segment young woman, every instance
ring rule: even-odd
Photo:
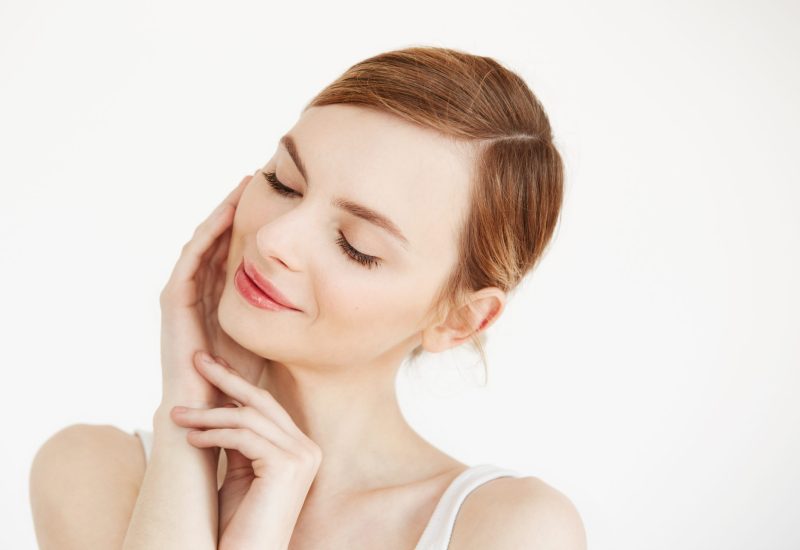
[[[480,335],[500,316],[508,295],[537,262],[554,231],[562,200],[562,165],[544,109],[520,77],[491,59],[445,48],[415,47],[376,55],[349,68],[306,106],[296,124],[280,139],[273,158],[253,174],[245,177],[196,231],[184,248],[161,295],[163,393],[151,430],[129,434],[111,426],[73,425],[52,436],[37,453],[31,472],[31,499],[41,548],[208,549],[507,549],[515,548],[581,550],[586,544],[582,521],[570,499],[538,478],[489,464],[468,466],[434,447],[409,426],[398,407],[393,380],[402,362],[425,351],[437,353],[471,341],[482,354]]]

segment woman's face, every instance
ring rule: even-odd
[[[296,151],[282,139],[273,157],[253,176],[242,194],[233,223],[225,287],[220,301],[219,322],[228,334],[242,346],[263,357],[283,363],[316,366],[366,366],[387,361],[399,361],[419,342],[434,295],[456,262],[458,224],[466,211],[470,176],[470,151],[434,133],[385,113],[347,104],[308,108],[288,133]],[[273,311],[252,306],[234,285],[234,275],[243,260],[254,267],[302,311]],[[358,215],[359,209],[358,204],[385,217],[396,229],[391,231]],[[267,180],[272,171],[279,184]],[[289,190],[280,193],[280,184]]]

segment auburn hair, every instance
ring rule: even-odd
[[[554,143],[550,123],[542,105],[521,77],[491,58],[444,47],[415,46],[381,53],[354,64],[313,98],[304,108],[334,104],[353,104],[394,114],[407,121],[438,131],[443,135],[473,144],[475,153],[469,207],[459,233],[457,262],[437,293],[429,313],[444,315],[464,304],[469,293],[492,285],[510,294],[539,260],[555,229],[563,199],[563,169],[561,157]],[[482,326],[469,336],[486,367],[485,334]],[[418,346],[408,355],[412,362],[423,352],[422,346]]]

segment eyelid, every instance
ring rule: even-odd
[[[302,196],[300,193],[282,183],[278,180],[274,171],[262,172],[264,175],[268,183],[279,195],[291,198]]]
[[[340,237],[336,241],[343,253],[352,261],[368,269],[379,266],[382,262],[380,258],[366,254],[361,252],[351,245],[339,230]],[[279,194],[286,197],[297,197],[302,196],[300,193],[286,186],[278,179],[274,170],[270,171],[260,170],[270,186]]]

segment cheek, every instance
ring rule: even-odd
[[[315,271],[318,275],[314,278],[316,285],[314,293],[318,300],[319,319],[323,321],[332,321],[335,326],[344,327],[361,324],[360,318],[370,315],[370,310],[375,307],[381,307],[373,302],[374,294],[370,284],[364,284],[360,277],[356,277],[344,266],[340,266],[334,257],[332,262],[315,266]]]
[[[275,208],[275,204],[265,199],[258,189],[253,189],[255,183],[251,183],[244,191],[235,211],[231,227],[231,237],[230,254],[237,252],[240,259],[243,248],[254,252],[255,248],[255,237],[260,228],[274,218],[280,215],[280,210]]]
[[[251,227],[255,224],[259,223],[259,220],[269,219],[272,215],[271,209],[275,207],[276,202],[270,199],[269,191],[263,186],[267,185],[255,177],[248,185],[243,192],[237,205],[234,217],[234,226]]]
[[[421,303],[426,291],[406,281],[398,281],[397,273],[384,277],[374,274],[354,275],[352,271],[337,266],[334,271],[323,272],[324,276],[317,277],[318,285],[314,293],[318,298],[319,315],[318,320],[326,324],[326,329],[341,335],[345,333],[383,335],[391,339],[416,327],[426,303]]]

